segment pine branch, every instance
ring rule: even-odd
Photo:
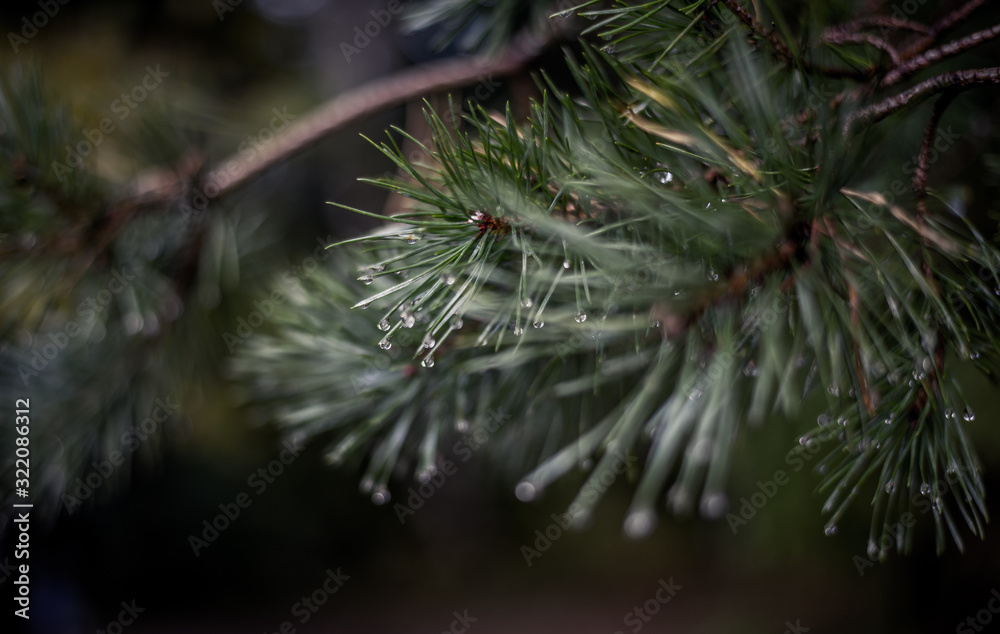
[[[899,18],[888,16],[868,16],[827,28],[823,37],[836,37],[843,34],[855,34],[864,29],[869,28],[899,29],[908,30],[923,34],[932,34],[932,28],[920,23],[903,18]]]
[[[950,56],[957,55],[987,42],[1000,35],[1000,23],[992,27],[985,29],[911,57],[902,62],[897,58],[893,58],[896,65],[881,81],[881,85],[885,87],[893,85],[919,70]]]
[[[886,41],[873,35],[864,33],[838,32],[827,33],[824,37],[824,41],[831,44],[848,43],[866,43],[874,47],[885,51],[890,57],[894,65],[901,65],[901,58],[899,52],[890,44]]]
[[[256,155],[248,164],[238,155],[225,160],[206,177],[208,183],[224,183],[209,198],[222,197],[238,189],[272,166],[312,146],[327,136],[375,113],[429,93],[448,90],[464,86],[491,75],[507,75],[520,69],[533,60],[550,45],[564,36],[565,29],[552,28],[541,34],[530,30],[522,33],[500,54],[491,58],[476,57],[460,59],[449,59],[403,70],[393,75],[381,78],[341,95],[294,122]],[[230,176],[230,170],[238,170],[238,175]]]
[[[913,178],[912,190],[917,194],[917,207],[920,215],[926,215],[927,211],[925,206],[926,196],[926,186],[929,173],[931,151],[934,151],[933,144],[939,122],[944,112],[959,93],[949,92],[942,95],[935,104],[933,112],[926,126],[925,132]]]
[[[965,91],[983,84],[1000,84],[1000,67],[948,72],[928,79],[905,91],[876,103],[855,110],[848,118],[844,128],[845,134],[849,132],[859,123],[873,124],[899,111],[919,104],[936,94],[947,90],[958,91]]]
[[[840,78],[850,78],[860,80],[866,79],[871,72],[845,68],[836,68],[814,65],[802,59],[796,58],[786,43],[771,31],[765,30],[761,24],[742,7],[738,0],[720,0],[724,5],[741,21],[750,33],[766,40],[779,58],[791,67],[801,67],[807,71],[818,72],[829,77]]]
[[[970,0],[963,5],[943,16],[931,26],[929,32],[902,52],[903,59],[908,59],[917,55],[936,42],[939,37],[966,19],[977,9],[987,4],[987,0]]]

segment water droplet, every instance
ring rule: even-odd
[[[584,323],[588,317],[586,313],[583,309],[579,309],[575,317],[575,321],[578,323]]]
[[[703,498],[700,505],[700,510],[703,516],[710,519],[716,519],[722,516],[725,512],[728,506],[728,500],[725,494],[719,493],[713,493]]]
[[[412,312],[408,310],[404,310],[400,315],[401,321],[403,326],[408,329],[413,327],[415,323],[415,317]]]
[[[832,421],[832,417],[827,413],[821,413],[817,418],[817,423],[822,427],[826,427],[830,425]]]
[[[870,540],[867,549],[868,554],[870,559],[875,559],[879,555],[880,551],[879,547],[876,542]]]
[[[469,428],[469,424],[467,420],[463,419],[458,419],[455,424],[455,429],[460,432],[465,433]]]
[[[544,322],[537,321],[532,324],[533,328],[539,329],[543,327],[544,327]]]
[[[571,266],[571,264],[569,260],[564,260],[562,264],[563,268],[565,269],[569,269]]]
[[[383,486],[374,492],[371,497],[373,503],[377,505],[382,505],[386,503],[390,500],[391,496],[387,488]]]
[[[433,348],[437,344],[436,340],[433,337],[429,336],[424,339],[422,346],[427,349]]]
[[[665,184],[672,182],[674,176],[668,171],[661,171],[656,173],[656,178],[660,183]]]
[[[450,286],[454,284],[457,279],[455,275],[449,273],[442,276],[441,281],[446,285]]]
[[[708,274],[707,276],[709,280],[714,282],[719,280],[719,274],[713,270],[709,270]]]
[[[833,396],[839,397],[840,393],[840,387],[835,384],[831,384],[828,388],[828,393]]]
[[[469,221],[470,223],[475,222],[477,223],[485,219],[485,214],[481,211],[476,210],[472,213]]]
[[[700,399],[703,393],[701,389],[695,388],[690,392],[688,397],[689,401],[696,401]]]
[[[419,235],[413,234],[407,234],[403,236],[407,244],[414,244],[421,239]]]
[[[392,345],[390,337],[384,337],[379,343],[379,347],[384,350],[390,350]]]
[[[884,424],[889,425],[891,425],[893,421],[894,415],[894,413],[889,413],[884,421]]]
[[[464,324],[463,317],[460,315],[455,315],[451,320],[451,328],[454,330],[458,330],[462,328]]]
[[[757,366],[753,360],[751,360],[743,367],[743,374],[748,377],[753,377],[757,376],[758,372]]]
[[[849,422],[847,417],[845,416],[839,416],[837,420],[837,424],[841,426],[846,426]]]
[[[384,331],[388,331],[390,328],[390,322],[386,319],[382,319],[378,325],[379,330]]]
[[[891,482],[886,483],[885,488],[886,493],[891,494],[895,492],[896,488],[895,482],[893,481],[889,481]]]
[[[417,478],[418,482],[423,483],[429,482],[432,477],[436,474],[437,470],[434,465],[430,465],[425,469],[418,474]]]
[[[956,417],[956,413],[954,409],[952,408],[947,408],[944,413],[945,418],[949,419],[953,419]]]
[[[526,481],[522,481],[515,487],[515,495],[517,499],[523,502],[530,502],[535,498],[537,494],[535,486],[531,483]]]
[[[372,284],[374,279],[372,275],[365,275],[357,279],[366,285],[370,285]]]
[[[521,303],[522,307],[529,308],[533,306],[533,302],[530,298],[526,298],[521,301]]]
[[[968,422],[975,421],[975,413],[970,407],[966,406],[963,416],[963,419]]]
[[[137,334],[143,329],[143,318],[138,313],[132,312],[128,312],[122,319],[122,329],[125,335],[130,336]]]
[[[971,351],[969,355],[969,359],[975,360],[980,358],[980,352],[978,351]]]
[[[433,355],[429,354],[421,361],[422,367],[429,368],[433,367],[435,365],[435,361]]]
[[[925,482],[920,484],[919,488],[921,495],[928,496],[931,491],[931,487],[929,483]]]
[[[524,332],[522,327],[518,326],[514,328],[513,334],[516,336],[521,336]]]
[[[825,527],[824,531],[825,535],[829,536],[833,536],[837,533],[838,529],[837,525],[833,524],[830,524]]]
[[[370,493],[374,485],[374,479],[370,476],[364,476],[359,483],[359,487],[362,493]]]
[[[648,536],[652,531],[655,526],[656,520],[654,513],[649,510],[641,510],[629,514],[624,523],[624,529],[625,535],[631,539],[641,539]]]
[[[605,46],[600,50],[609,54],[614,54],[615,50],[615,46],[614,44],[610,44]]]

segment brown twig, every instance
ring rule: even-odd
[[[379,111],[402,104],[421,95],[458,88],[491,75],[506,75],[518,70],[535,58],[552,43],[562,37],[563,30],[552,29],[541,35],[534,32],[521,33],[499,57],[450,59],[407,69],[390,76],[379,79],[339,96],[310,113],[299,118],[248,162],[235,154],[208,175],[206,182],[219,184],[205,194],[214,200],[233,192],[270,167],[312,146],[330,134]]]
[[[909,30],[923,34],[928,34],[932,33],[932,28],[921,23],[905,19],[888,16],[867,16],[834,26],[827,29],[825,37],[836,33],[856,33],[866,28],[881,28]]]
[[[941,96],[936,103],[927,124],[917,163],[912,186],[917,198],[917,216],[916,221],[920,227],[925,229],[928,212],[926,205],[926,187],[930,164],[930,155],[937,129],[944,112],[958,93],[948,92]],[[938,382],[938,369],[942,367],[945,359],[944,337],[940,325],[937,329],[933,367],[928,372],[928,378],[932,388],[935,392],[939,391]],[[937,294],[937,286],[927,240],[925,238],[922,259],[922,270],[929,287]],[[921,387],[917,400],[925,403],[929,396],[925,388]],[[913,412],[914,420],[919,417],[919,410]]]
[[[861,79],[868,79],[869,73],[848,68],[835,68],[815,66],[804,60],[797,59],[787,45],[771,31],[766,31],[756,18],[750,15],[742,5],[736,0],[720,0],[744,25],[754,35],[766,39],[777,55],[786,63],[792,66],[800,66],[805,69],[821,73],[831,77]]]
[[[1000,67],[987,68],[957,71],[942,74],[928,79],[905,91],[876,103],[855,110],[848,118],[844,128],[845,135],[851,131],[858,122],[875,123],[894,113],[907,107],[914,106],[939,93],[949,90],[958,92],[970,89],[982,84],[1000,84]]]
[[[657,303],[653,308],[653,317],[660,322],[663,335],[668,338],[673,338],[681,334],[711,308],[744,295],[749,285],[761,281],[769,275],[783,271],[789,271],[794,261],[806,261],[809,256],[805,248],[812,230],[809,225],[795,223],[787,231],[785,237],[773,252],[764,254],[757,260],[747,266],[739,266],[727,276],[725,284],[721,284],[699,298],[682,313],[666,303]],[[783,198],[779,204],[785,205],[790,202]],[[782,287],[783,291],[791,288],[791,284]]]
[[[896,66],[882,79],[881,86],[890,86],[899,82],[915,72],[941,60],[947,57],[953,56],[980,45],[1000,35],[1000,23],[992,27],[974,33],[917,55],[902,62],[896,62]]]
[[[827,33],[824,37],[824,41],[831,44],[848,43],[866,43],[887,53],[895,66],[899,66],[902,62],[898,51],[890,44],[886,41],[873,35],[864,33],[838,33]]]
[[[540,33],[533,30],[526,30],[514,38],[506,50],[493,57],[453,58],[405,69],[389,76],[377,79],[338,96],[309,113],[298,118],[248,161],[237,152],[223,160],[203,178],[203,195],[210,200],[218,199],[237,190],[271,167],[311,147],[329,135],[373,114],[427,94],[455,89],[494,75],[507,75],[520,69],[569,32],[571,22],[565,21]],[[167,203],[172,201],[178,187],[185,188],[187,183],[171,182],[168,173],[148,175],[146,185],[137,180],[120,203],[128,205],[138,201]]]
[[[941,96],[935,104],[934,109],[926,127],[925,132],[913,178],[912,188],[917,197],[917,211],[921,218],[926,215],[926,186],[929,174],[930,160],[930,154],[933,148],[934,137],[941,118],[945,110],[958,94],[953,92],[948,92]]]
[[[939,37],[965,19],[977,9],[986,4],[987,0],[971,0],[960,7],[946,14],[933,24],[928,33],[902,52],[903,60],[919,54],[937,41]]]
[[[850,323],[853,334],[853,350],[855,373],[857,377],[859,390],[865,409],[871,417],[875,412],[874,402],[868,382],[860,350],[861,300],[857,287],[851,280],[848,271],[849,266],[845,254],[845,249],[839,248],[841,244],[831,217],[826,217],[823,219],[825,227],[824,231],[838,247],[837,252],[840,260],[848,296],[848,304],[850,312]]]

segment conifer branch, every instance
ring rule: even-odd
[[[917,71],[922,69],[947,57],[953,56],[985,43],[1000,35],[1000,23],[992,27],[977,32],[914,56],[902,62],[894,59],[896,66],[882,79],[881,86],[892,86]]]
[[[800,66],[806,70],[817,72],[834,78],[851,78],[860,80],[865,79],[869,76],[869,72],[846,68],[836,68],[815,66],[804,60],[796,58],[787,45],[771,31],[765,30],[758,20],[749,14],[743,6],[736,0],[721,0],[724,5],[742,22],[749,32],[768,41],[777,56],[787,64],[794,67]]]
[[[902,18],[887,16],[867,16],[828,28],[825,32],[825,37],[856,33],[866,28],[879,28],[908,30],[923,34],[932,34],[932,28],[921,23]]]
[[[964,20],[976,10],[986,4],[987,0],[970,0],[962,6],[946,14],[931,26],[929,32],[902,52],[903,59],[908,59],[920,53],[935,43],[940,36]]]
[[[564,36],[565,29],[552,27],[542,34],[528,29],[515,38],[505,51],[494,57],[477,57],[450,59],[405,69],[392,75],[378,79],[337,97],[291,124],[248,163],[238,156],[230,156],[208,175],[207,182],[224,183],[209,198],[219,198],[231,193],[274,165],[312,146],[327,136],[375,113],[429,93],[449,90],[467,85],[490,75],[505,75],[515,72],[534,59],[550,45]],[[236,176],[229,176],[230,165],[239,170]]]
[[[939,75],[928,79],[905,91],[876,103],[858,109],[849,116],[844,129],[846,133],[851,131],[858,122],[874,124],[888,116],[905,108],[915,106],[929,98],[946,90],[964,91],[983,84],[1000,84],[1000,67],[955,71]]]
[[[884,40],[873,35],[865,33],[833,32],[824,36],[824,40],[828,43],[832,44],[849,43],[866,43],[887,53],[894,64],[898,66],[902,63],[899,52],[890,44]]]

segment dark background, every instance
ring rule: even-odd
[[[390,505],[376,506],[357,490],[358,471],[325,467],[318,447],[309,447],[209,546],[195,558],[187,539],[248,485],[247,478],[279,455],[279,436],[238,403],[221,370],[208,398],[182,404],[189,425],[154,458],[138,461],[129,478],[70,516],[32,527],[32,627],[23,631],[62,633],[95,632],[116,619],[123,600],[145,609],[128,632],[275,632],[289,619],[299,632],[440,632],[450,629],[456,611],[476,618],[470,632],[632,632],[622,621],[625,614],[653,597],[661,579],[671,579],[683,589],[641,630],[652,632],[783,632],[796,621],[811,632],[948,632],[988,602],[997,582],[1000,533],[992,526],[984,543],[970,537],[963,555],[951,544],[941,557],[935,555],[932,522],[923,517],[914,553],[858,572],[853,557],[866,554],[869,509],[860,497],[835,536],[824,536],[817,476],[804,468],[735,536],[725,521],[663,517],[653,537],[634,543],[620,532],[631,490],[624,478],[617,481],[589,531],[562,535],[529,568],[520,552],[565,509],[583,478],[558,486],[530,506],[514,500],[514,482],[496,478],[479,455],[466,463],[402,526]],[[186,114],[192,133],[205,141],[211,165],[268,123],[273,107],[300,114],[365,81],[430,57],[423,34],[401,36],[392,25],[347,63],[340,49],[384,2],[320,0],[246,0],[220,18],[210,0],[130,2],[106,0],[72,0],[15,55],[5,41],[0,47],[4,70],[16,62],[38,61],[55,93],[71,103],[81,128],[94,128],[121,92],[139,82],[149,64],[171,73],[151,98]],[[360,134],[380,139],[387,126],[407,122],[401,107],[328,137],[320,146],[277,168],[228,204],[266,207],[275,239],[267,263],[295,262],[311,251],[317,236],[349,237],[372,225],[333,209],[326,200],[378,211],[387,203],[385,193],[355,179],[385,174],[391,166]],[[783,458],[819,411],[808,406],[801,422],[778,421],[742,436],[731,480],[731,508],[786,465]],[[989,433],[996,392],[976,382],[969,399],[980,416],[968,428],[984,459],[988,491],[999,491],[997,435]],[[328,569],[339,569],[351,579],[303,626],[291,606],[321,585]],[[124,183],[134,172],[124,135],[110,137],[97,162],[102,176]],[[0,9],[1,33],[20,32],[22,17],[39,11],[37,3],[6,1]],[[493,106],[525,93],[523,76],[494,94]],[[135,119],[151,116],[157,106],[141,105]],[[12,596],[12,578],[0,583],[0,596]],[[407,483],[396,483],[393,502],[405,497]],[[545,62],[558,78],[558,53]],[[14,552],[8,539],[0,560]],[[2,620],[13,610],[5,597]]]

